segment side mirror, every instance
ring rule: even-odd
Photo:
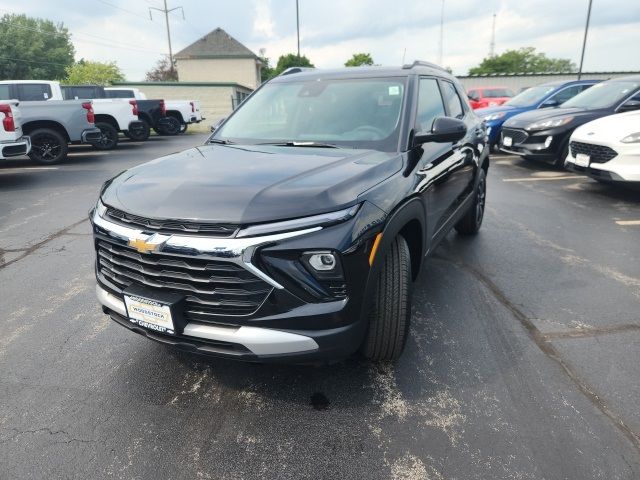
[[[630,111],[639,110],[640,108],[640,101],[636,100],[630,100],[625,103],[619,107],[617,111],[621,113]]]
[[[549,99],[547,100],[541,104],[539,108],[545,108],[556,107],[561,104],[555,99]]]
[[[215,132],[226,119],[226,117],[221,117],[223,118],[220,118],[215,122],[211,125],[210,129],[211,133]]]
[[[419,132],[414,137],[414,145],[420,145],[424,143],[433,142],[441,143],[450,142],[456,142],[465,137],[467,130],[466,125],[462,120],[449,117],[437,117],[433,122],[432,127],[430,132]]]

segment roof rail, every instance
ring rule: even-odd
[[[280,75],[287,75],[291,74],[300,73],[304,71],[312,70],[315,68],[311,67],[290,67],[283,71]]]
[[[422,66],[437,69],[443,71],[447,71],[447,70],[440,66],[434,63],[421,60],[415,60],[413,63],[409,64],[405,64],[401,67],[404,69],[411,69],[417,66]]]

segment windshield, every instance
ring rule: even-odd
[[[487,89],[483,90],[483,96],[486,98],[494,98],[509,97],[513,97],[513,93],[511,90],[503,88],[496,88],[494,89]]]
[[[532,87],[525,90],[514,97],[507,101],[504,105],[509,105],[517,107],[521,107],[536,104],[557,88],[556,86],[542,85],[540,86]]]
[[[355,148],[367,148],[385,151],[397,151],[401,113],[405,90],[406,78],[387,77],[383,78],[351,79],[319,79],[291,82],[274,82],[265,85],[243,104],[239,108],[211,138],[245,144],[299,142],[315,142]]]
[[[605,82],[597,84],[572,98],[561,105],[563,107],[574,107],[592,109],[611,107],[623,100],[640,87],[640,82],[632,82],[616,81],[614,82]]]

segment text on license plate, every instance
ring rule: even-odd
[[[174,326],[169,305],[162,304],[153,300],[131,295],[125,295],[125,302],[130,321],[137,324],[142,327],[162,333],[174,334]]]

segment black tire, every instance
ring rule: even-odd
[[[180,128],[179,134],[184,134],[188,129],[188,124],[185,123],[181,123]]]
[[[178,134],[180,130],[180,121],[174,117],[168,116],[164,122],[155,129],[159,135],[168,136],[173,136]]]
[[[31,140],[32,148],[28,155],[32,161],[42,164],[48,165],[57,163],[63,160],[67,157],[68,149],[68,144],[66,139],[61,133],[56,130],[45,128],[40,128],[29,133]]]
[[[149,138],[150,134],[150,128],[149,124],[145,121],[141,119],[141,124],[137,127],[126,132],[125,133],[126,136],[133,141],[145,141]]]
[[[385,253],[378,275],[376,288],[369,314],[369,328],[361,349],[362,353],[365,357],[374,361],[387,361],[399,358],[405,346],[409,330],[411,307],[411,265],[409,248],[404,238],[399,235],[393,241]]]
[[[484,169],[480,169],[479,174],[478,185],[475,192],[473,203],[465,215],[459,221],[455,226],[458,233],[465,235],[472,235],[478,233],[483,221],[485,208],[486,196],[486,174]]]
[[[92,144],[93,147],[98,150],[111,150],[117,147],[118,143],[118,133],[117,129],[108,123],[103,122],[99,122],[94,125],[100,129],[102,134],[100,140],[96,143]]]

